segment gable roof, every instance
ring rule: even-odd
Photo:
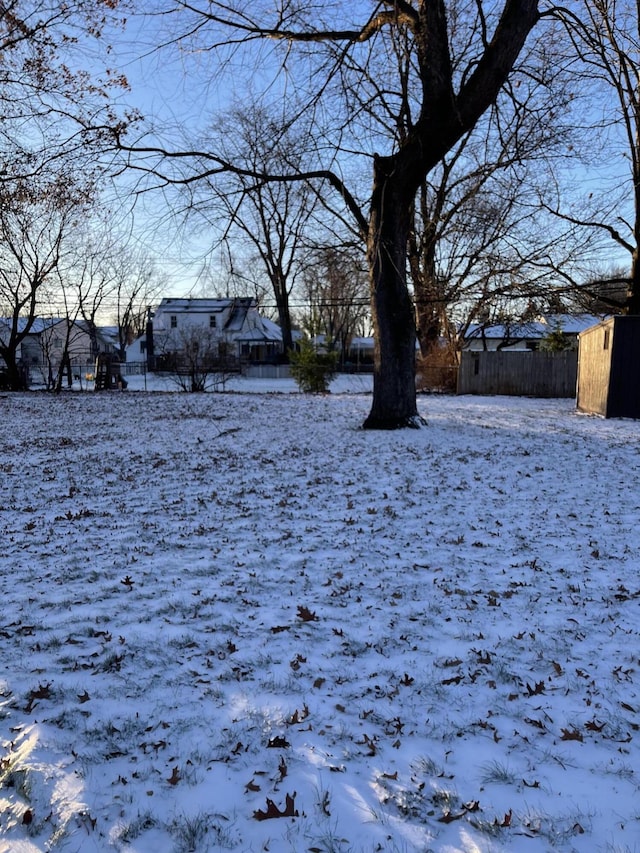
[[[244,307],[248,310],[257,307],[257,300],[251,297],[231,298],[170,298],[163,298],[156,309],[156,313],[160,312],[176,314],[205,314],[220,313],[231,308]]]
[[[565,334],[578,334],[591,326],[598,324],[603,320],[604,315],[581,314],[553,314],[551,315],[544,315],[542,319],[552,331],[557,328],[560,327]]]
[[[538,340],[544,337],[549,332],[549,328],[542,322],[534,321],[529,323],[497,324],[486,326],[482,324],[471,324],[465,334],[465,340],[472,339],[483,339],[481,338],[503,340],[507,339],[514,340]]]
[[[36,335],[41,334],[48,329],[64,321],[64,318],[49,318],[35,317],[29,329],[28,334]],[[24,317],[19,317],[17,323],[18,333],[22,334],[28,326],[28,318]],[[0,327],[10,331],[13,325],[13,318],[0,317]]]
[[[566,335],[576,335],[593,325],[602,321],[602,316],[587,314],[551,314],[540,316],[537,320],[524,323],[502,324],[495,324],[487,326],[480,324],[471,324],[465,334],[465,340],[473,339],[504,340],[520,341],[525,340],[540,340],[559,327]]]

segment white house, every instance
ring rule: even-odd
[[[18,346],[17,355],[18,362],[27,373],[31,382],[47,384],[57,373],[63,361],[74,374],[85,372],[91,368],[99,352],[114,352],[117,348],[117,333],[114,340],[113,329],[102,330],[97,327],[91,336],[88,325],[85,321],[56,317],[35,317],[28,331]],[[10,338],[13,321],[8,318],[0,318],[0,342],[6,345]],[[18,318],[18,328],[20,334],[24,333],[27,323],[27,318]]]
[[[150,360],[158,367],[171,364],[189,352],[196,350],[205,351],[210,358],[243,361],[275,361],[282,352],[282,336],[279,326],[258,313],[256,299],[247,298],[165,298],[153,312],[147,333],[132,344],[127,351],[127,361]]]
[[[578,334],[591,326],[600,322],[603,317],[584,314],[555,314],[553,315],[541,315],[531,322],[521,323],[484,325],[480,324],[471,324],[465,334],[462,349],[472,351],[534,351],[539,349],[543,339],[559,328],[571,344],[577,347]]]

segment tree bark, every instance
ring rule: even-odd
[[[277,280],[279,281],[272,280],[279,322],[282,334],[283,354],[288,360],[289,353],[293,348],[292,325],[289,304],[289,297],[285,281]]]
[[[626,305],[626,313],[630,315],[640,315],[640,260],[637,246],[632,255],[631,275],[628,290]]]
[[[3,348],[0,352],[6,366],[6,373],[8,385],[11,391],[22,391],[27,390],[24,372],[17,363],[14,350]]]
[[[418,414],[415,387],[416,325],[414,308],[407,286],[407,253],[411,215],[418,188],[426,176],[464,134],[473,128],[480,117],[495,100],[508,77],[529,33],[539,18],[536,0],[506,0],[500,20],[493,37],[486,45],[483,54],[456,95],[454,89],[444,0],[424,0],[419,5],[419,27],[415,34],[422,87],[422,106],[419,119],[393,156],[374,158],[374,175],[368,236],[368,249],[375,344],[375,364],[372,408],[363,426],[367,429],[390,429],[420,426],[423,421]]]
[[[374,178],[368,240],[368,249],[375,350],[373,399],[371,411],[363,425],[364,429],[394,429],[406,427],[419,427],[423,422],[417,410],[415,383],[416,330],[413,303],[407,285],[406,262],[411,210],[415,189],[407,168],[407,158],[400,154],[389,158],[376,157],[374,165]]]
[[[413,286],[418,340],[421,356],[425,359],[436,346],[442,333],[445,309],[438,282],[436,255],[437,235],[434,221],[425,208],[422,219],[423,231],[419,242],[413,225],[409,240],[409,264]]]

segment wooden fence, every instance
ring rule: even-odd
[[[541,397],[575,397],[577,378],[577,351],[558,352],[560,353],[520,351],[513,352],[495,351],[465,351],[461,355],[457,389],[457,394],[504,395]]]

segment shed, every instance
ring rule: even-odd
[[[640,315],[611,317],[581,332],[579,336],[579,348],[577,394],[577,407],[579,411],[600,414],[607,418],[618,417],[640,419]]]

